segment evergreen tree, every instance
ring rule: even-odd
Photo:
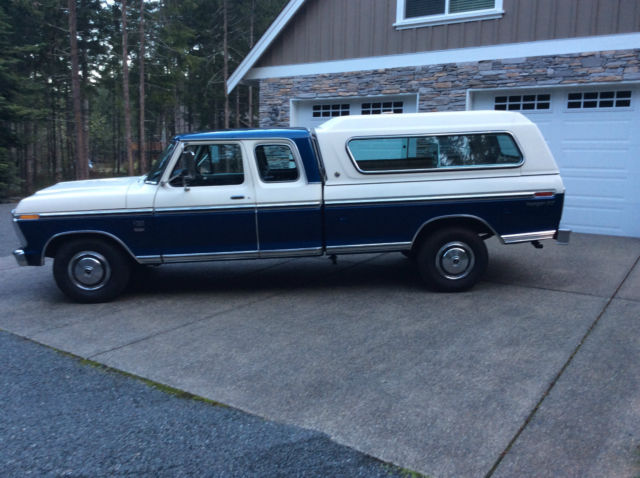
[[[73,179],[76,174],[75,151],[87,151],[83,156],[96,164],[90,176],[123,174],[126,161],[125,123],[144,114],[144,124],[132,129],[132,144],[138,147],[146,141],[150,146],[149,157],[153,156],[174,134],[191,130],[221,128],[225,118],[225,80],[284,6],[287,0],[226,0],[227,44],[224,48],[224,0],[130,0],[126,18],[130,67],[131,111],[126,115],[123,91],[123,38],[121,1],[89,0],[72,0],[76,7],[78,80],[81,97],[79,127],[84,140],[76,142],[72,93],[72,63],[68,0],[4,0],[0,5],[0,174],[0,199],[13,195],[24,194],[62,179]],[[256,92],[240,85],[234,92],[226,115],[232,114],[232,124],[246,126],[252,123]],[[139,23],[144,17],[144,29]]]
[[[9,148],[16,145],[16,140],[11,130],[11,124],[18,116],[14,102],[19,79],[11,70],[16,60],[10,57],[11,47],[9,40],[10,27],[8,23],[8,17],[0,4],[0,50],[4,53],[0,60],[0,200],[18,192],[18,178],[14,162],[9,157]]]

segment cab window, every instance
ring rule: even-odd
[[[244,183],[244,174],[241,147],[237,144],[216,143],[210,144],[189,145],[185,147],[185,152],[193,154],[195,166],[195,176],[189,181],[189,186],[196,186],[236,185]],[[181,164],[177,164],[172,175],[174,177],[179,178]],[[177,186],[182,184],[180,179],[179,181],[173,181],[172,185]]]
[[[294,154],[290,146],[286,144],[267,144],[255,146],[255,154],[256,160],[260,177],[263,182],[278,182],[295,181],[299,178],[299,173]]]

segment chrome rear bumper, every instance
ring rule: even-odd
[[[571,232],[571,229],[560,229],[556,230],[551,230],[527,233],[504,235],[500,236],[504,244],[512,244],[544,240],[555,239],[560,244],[564,245],[568,244]]]
[[[16,259],[17,263],[21,266],[27,266],[28,264],[27,259],[25,253],[22,249],[18,249],[13,251],[14,258]]]

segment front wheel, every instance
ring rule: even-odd
[[[437,230],[426,238],[421,247],[418,254],[418,267],[423,280],[430,286],[440,291],[453,292],[468,290],[479,280],[486,268],[488,260],[488,255],[485,243],[476,233],[470,230],[459,228]]]
[[[77,239],[66,243],[61,246],[55,256],[53,270],[55,281],[62,292],[74,301],[86,303],[104,302],[111,300],[120,294],[127,285],[130,275],[130,267],[129,262],[121,250],[100,239]]]

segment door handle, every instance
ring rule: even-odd
[[[233,200],[240,200],[245,199],[245,196],[241,195],[236,195],[238,196],[231,196],[230,199]]]

